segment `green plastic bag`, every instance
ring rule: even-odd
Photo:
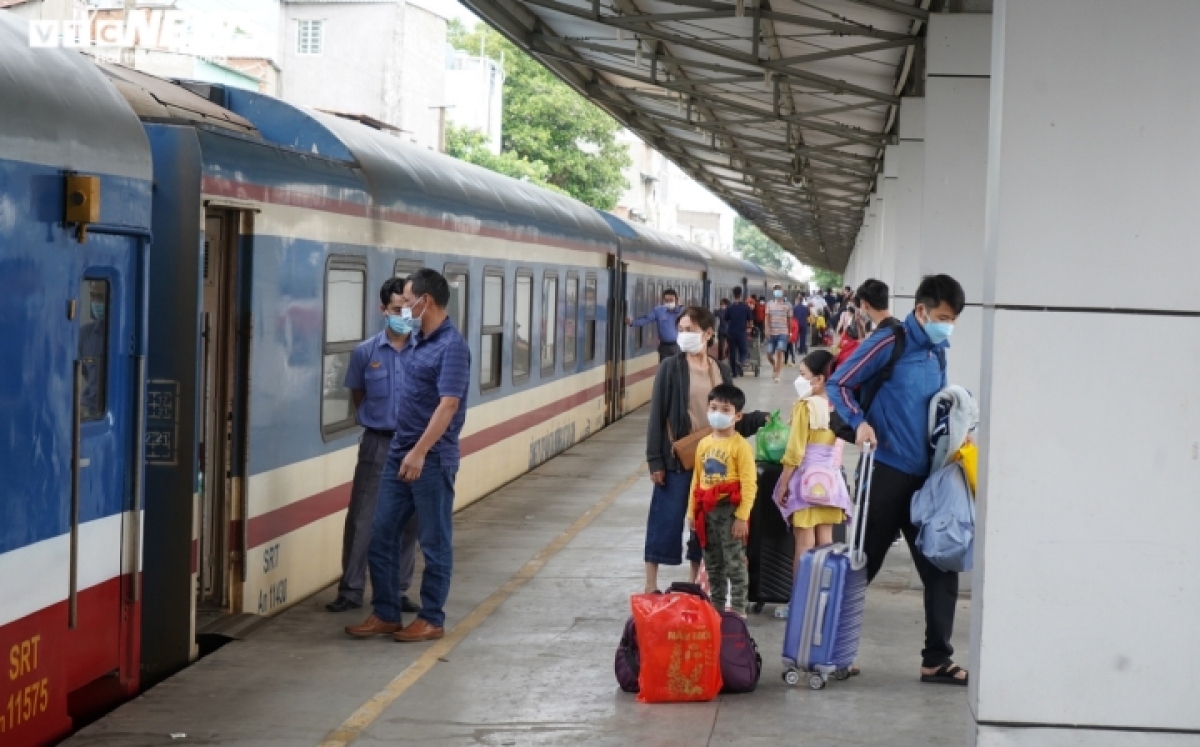
[[[756,433],[756,460],[761,462],[780,463],[785,453],[789,436],[789,426],[781,420],[780,411],[776,411],[769,417],[767,423]]]

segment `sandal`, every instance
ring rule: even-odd
[[[943,684],[965,686],[968,684],[968,673],[960,667],[952,662],[946,662],[938,666],[933,674],[921,674],[921,682],[926,683]],[[960,673],[967,675],[961,678],[956,676]]]

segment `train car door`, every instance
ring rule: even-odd
[[[83,715],[96,704],[136,685],[132,656],[136,625],[134,584],[138,567],[138,526],[140,522],[136,500],[140,404],[137,353],[140,349],[138,271],[140,247],[136,237],[91,233],[78,249],[79,270],[68,314],[75,324],[77,353],[73,362],[70,498],[70,532],[66,645],[60,650],[72,716]]]
[[[624,416],[625,394],[626,327],[625,320],[629,314],[627,299],[627,263],[622,262],[616,254],[610,254],[608,258],[609,284],[607,339],[606,384],[606,425],[614,422]]]
[[[245,375],[241,375],[247,334],[240,319],[239,290],[241,281],[239,243],[241,212],[210,209],[205,215],[202,275],[200,406],[198,426],[199,456],[197,491],[199,495],[197,629],[223,614],[240,612],[240,590],[233,587],[242,581],[242,554],[244,550],[244,487],[240,481],[242,409],[246,394]]]

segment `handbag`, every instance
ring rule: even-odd
[[[675,440],[671,432],[670,424],[668,421],[667,426],[668,437],[671,441],[672,452],[683,468],[691,472],[694,468],[696,452],[700,441],[712,433],[712,428],[708,426],[698,429],[679,439]],[[714,363],[709,359],[708,364],[708,370],[711,386],[715,388],[716,380],[713,374]]]

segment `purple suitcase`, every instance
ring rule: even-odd
[[[807,673],[809,686],[815,690],[823,689],[831,674],[840,680],[846,678],[858,652],[867,586],[866,556],[863,551],[870,486],[874,465],[874,451],[868,448],[864,450],[856,492],[856,508],[850,531],[851,544],[836,543],[814,548],[803,555],[795,578],[783,644],[784,681],[789,685],[799,684],[802,673]]]

